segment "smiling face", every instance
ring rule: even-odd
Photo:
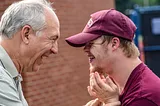
[[[28,43],[25,47],[25,51],[23,55],[25,60],[23,60],[25,65],[23,71],[38,71],[43,61],[43,58],[47,58],[48,56],[52,54],[56,54],[58,51],[58,43],[57,43],[60,36],[59,27],[60,27],[58,19],[54,12],[48,11],[46,11],[46,23],[45,28],[41,30],[41,31],[37,33],[33,31],[31,31],[31,33],[28,37]],[[30,29],[32,29],[31,27]]]
[[[106,41],[103,43],[102,43],[104,39],[102,38],[104,37],[99,37],[99,38],[86,44],[84,48],[84,50],[87,54],[89,58],[90,69],[90,73],[96,72],[97,71],[99,73],[104,75],[105,74],[107,73],[105,72],[109,72],[111,68],[111,53],[108,46],[110,44],[105,44],[108,42]]]

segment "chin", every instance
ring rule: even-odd
[[[99,67],[97,63],[95,61],[91,61],[93,62],[89,63],[90,69],[89,67],[90,71],[95,72],[95,71],[97,68],[98,67]]]
[[[96,72],[96,70],[97,68],[92,65],[91,64],[89,69],[91,74],[92,73]]]
[[[94,66],[90,64],[90,69],[89,67],[90,73],[94,73],[95,71],[95,70]]]

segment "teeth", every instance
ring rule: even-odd
[[[48,57],[47,55],[40,56],[42,57],[40,58],[44,59]]]
[[[47,57],[46,56],[42,56],[42,59],[46,59]]]
[[[93,56],[88,58],[93,59],[96,57]]]
[[[89,62],[91,63],[93,61],[94,57],[89,57]]]
[[[91,54],[86,55],[88,56],[90,62],[92,62],[92,61],[95,57]]]

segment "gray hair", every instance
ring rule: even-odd
[[[33,29],[33,30],[37,32],[38,31],[42,30],[45,26],[46,22],[45,21],[45,15],[44,10],[45,12],[45,8],[47,8],[51,10],[51,6],[50,8],[49,4],[44,4],[44,2],[32,2],[29,0],[24,1],[26,0],[14,3],[7,8],[1,18],[0,27],[0,32],[2,37],[11,38],[12,38],[15,33],[24,26],[26,25],[30,25]],[[47,3],[46,1],[45,3]]]
[[[52,10],[53,8],[52,7],[52,3],[47,0],[33,0],[35,1],[31,0],[23,0],[25,1],[38,2],[43,4],[51,8]]]

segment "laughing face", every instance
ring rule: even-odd
[[[84,48],[85,53],[86,52],[89,59],[90,71],[90,73],[98,72],[100,74],[106,75],[106,73],[108,73],[110,69],[110,54],[108,50],[108,47],[103,45],[105,44],[104,43],[108,42],[106,40],[102,45],[103,39],[103,37],[99,37],[99,38],[86,44]]]
[[[33,45],[32,47],[32,51],[30,53],[31,58],[28,65],[31,69],[30,70],[34,71],[38,71],[40,67],[43,62],[43,59],[47,58],[52,54],[56,54],[58,51],[58,46],[59,32],[58,34],[59,30],[53,27],[49,27],[43,30],[43,31],[39,33],[41,35],[37,36],[33,36],[35,37],[34,39],[36,40],[32,43],[36,43],[31,45]],[[31,55],[32,53],[32,57]]]
[[[37,33],[33,31],[29,35],[27,39],[28,39],[29,43],[22,48],[26,48],[22,50],[26,52],[23,53],[23,57],[24,57],[22,61],[24,62],[23,64],[25,65],[23,71],[38,71],[40,67],[42,64],[44,58],[48,58],[51,54],[56,54],[58,51],[58,43],[57,43],[60,36],[59,27],[59,22],[57,17],[53,11],[51,14],[51,11],[47,11],[46,14],[46,24],[44,29],[43,29],[38,33]],[[32,30],[31,26],[30,29],[31,30]]]

